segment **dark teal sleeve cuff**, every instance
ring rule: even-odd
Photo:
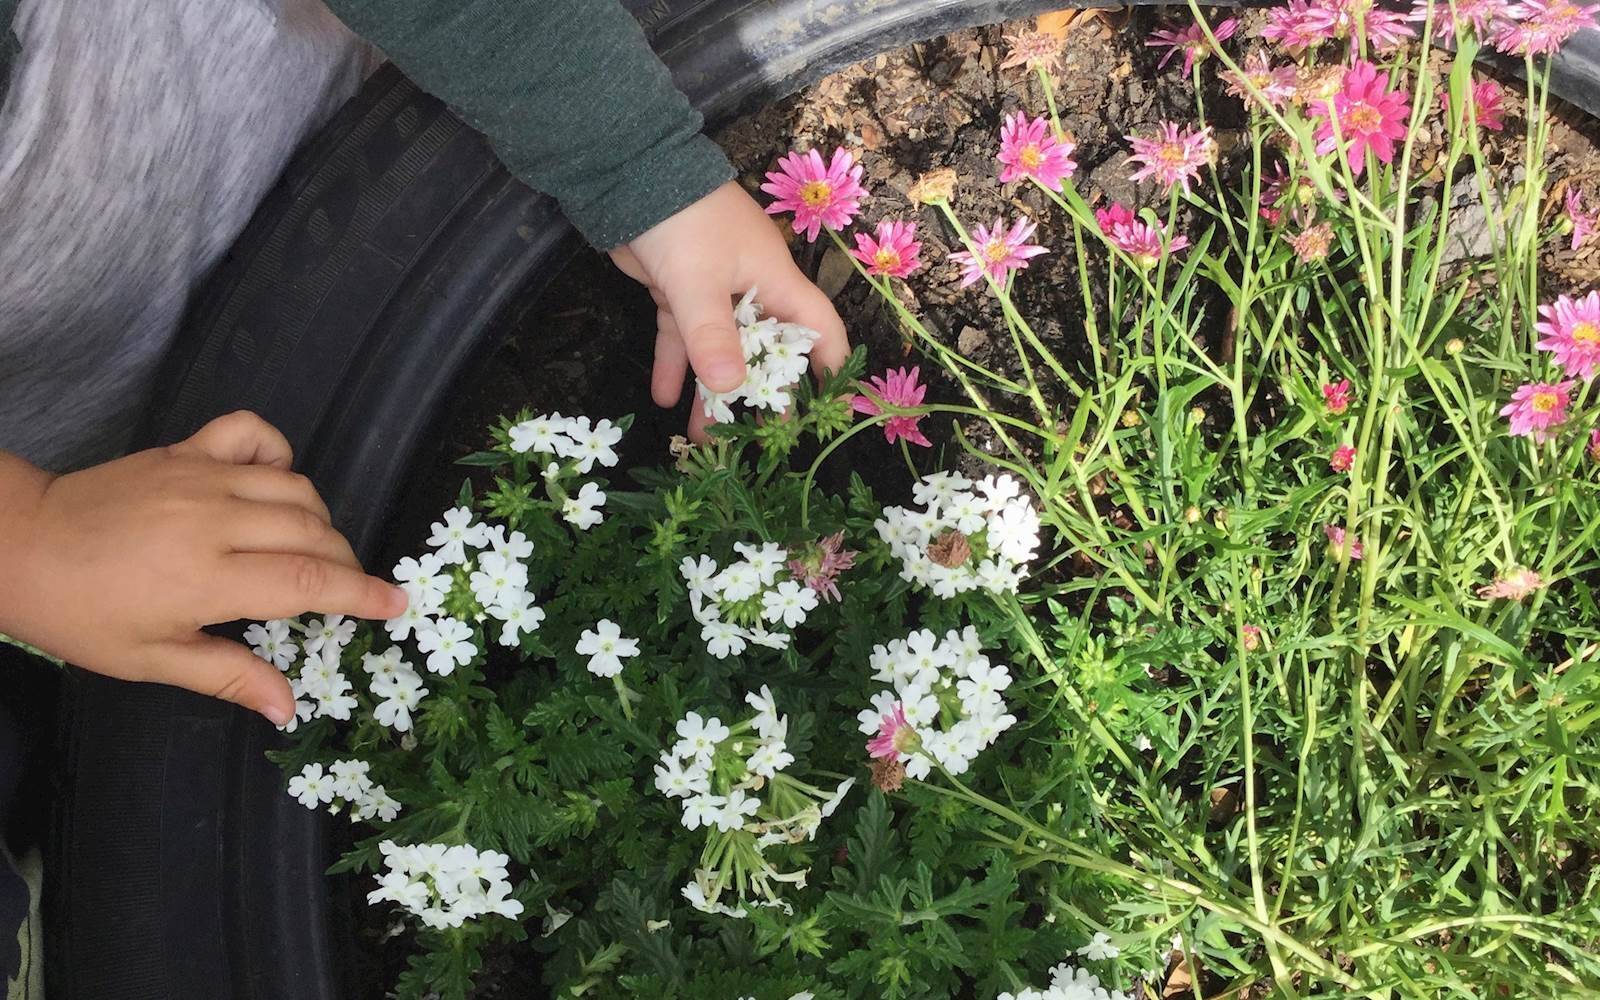
[[[329,6],[354,30],[379,47],[420,86],[442,99],[488,138],[508,169],[537,189],[554,196],[583,235],[598,248],[609,249],[626,242],[706,194],[734,175],[725,155],[701,133],[702,121],[649,47],[642,30],[615,0],[329,0]]]

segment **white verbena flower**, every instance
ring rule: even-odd
[[[422,632],[417,636],[417,649],[427,655],[426,666],[431,671],[442,676],[449,676],[457,666],[466,666],[478,652],[476,645],[471,642],[472,630],[467,624],[454,618],[446,617],[438,620],[434,629]]]
[[[481,548],[488,542],[484,526],[474,520],[473,512],[468,507],[456,507],[445,512],[440,522],[433,522],[427,544],[437,548],[437,557],[445,564],[461,564],[467,561],[466,547]]]
[[[592,630],[584,629],[575,648],[576,653],[590,657],[586,668],[598,677],[614,677],[621,673],[624,659],[639,655],[638,640],[622,636],[619,625],[607,619],[601,619]]]
[[[250,645],[254,654],[277,667],[281,671],[286,671],[293,665],[300,647],[291,639],[290,622],[283,618],[250,625],[243,633],[244,641]]]

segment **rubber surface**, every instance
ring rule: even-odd
[[[557,210],[504,172],[479,136],[390,68],[379,72],[291,167],[192,309],[163,376],[143,444],[175,442],[219,414],[244,406],[281,427],[360,555],[371,557],[418,442],[427,436],[456,378],[488,344],[490,321],[513,294],[545,281],[574,243]],[[255,716],[179,691],[74,674],[64,700],[62,793],[57,802],[47,896],[51,1000],[326,1000],[354,996],[331,934],[324,819],[286,798],[279,773],[262,755],[279,737]],[[681,85],[714,125],[876,52],[956,29],[1061,7],[1059,0],[637,0],[630,4]],[[1600,114],[1599,35],[1591,32],[1573,43],[1558,69],[1557,91]]]

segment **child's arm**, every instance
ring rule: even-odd
[[[244,618],[269,619],[315,611],[381,619],[399,614],[407,604],[403,590],[364,574],[309,481],[289,471],[291,451],[281,434],[253,414],[239,412],[213,421],[183,443],[150,450],[57,478],[1,451],[0,457],[0,631],[86,669],[125,679],[163,682],[234,701],[282,725],[293,715],[295,699],[279,671],[238,644],[200,632],[202,626]]]
[[[374,43],[422,87],[440,97],[489,138],[510,171],[556,199],[591,244],[610,251],[622,269],[648,286],[662,308],[654,383],[656,400],[668,405],[679,396],[686,360],[712,389],[732,389],[743,380],[743,365],[728,298],[757,286],[763,303],[774,315],[818,329],[824,335],[812,354],[817,367],[838,368],[849,354],[845,331],[829,300],[799,272],[772,224],[748,195],[730,181],[733,171],[717,146],[701,133],[702,119],[678,90],[631,17],[615,0],[329,0],[329,6],[354,30]]]

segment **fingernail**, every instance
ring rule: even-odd
[[[393,585],[389,585],[391,593],[391,604],[394,608],[394,613],[390,617],[397,617],[405,611],[409,605],[409,595],[403,588]]]
[[[726,359],[708,363],[707,370],[702,376],[702,380],[715,391],[724,392],[738,388],[745,380],[747,373],[744,363]]]
[[[277,727],[282,728],[288,724],[293,717],[294,709],[286,709],[280,706],[270,705],[262,709],[262,714]]]

